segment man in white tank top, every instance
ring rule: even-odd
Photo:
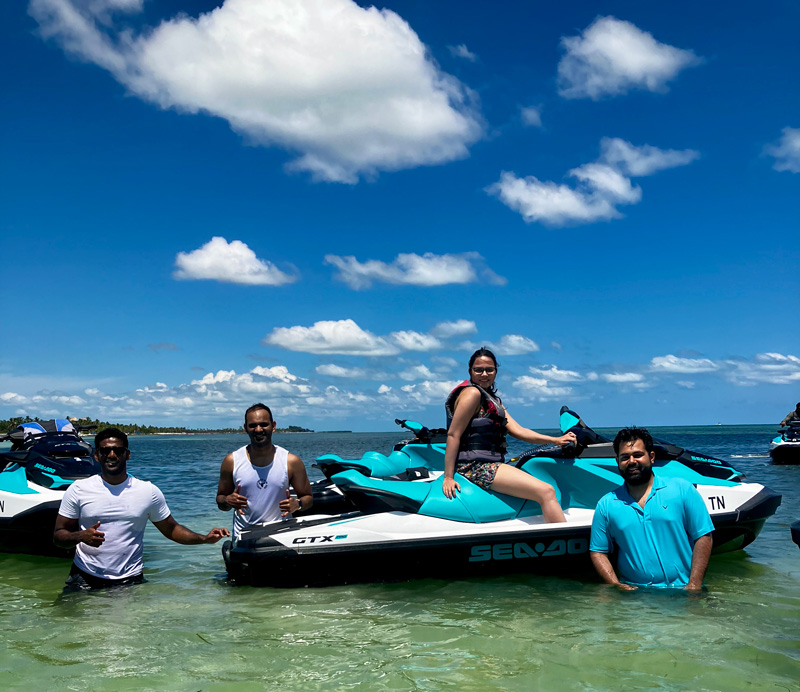
[[[243,530],[251,526],[277,521],[300,510],[307,510],[313,503],[310,483],[303,463],[299,457],[272,443],[272,435],[276,427],[270,409],[263,404],[256,404],[246,410],[244,428],[250,439],[250,444],[240,448],[226,456],[222,462],[216,502],[222,511],[234,510],[233,527],[234,540],[238,539]],[[289,491],[290,484],[298,497],[292,497]]]

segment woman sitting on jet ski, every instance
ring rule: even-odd
[[[535,444],[553,443],[561,446],[577,442],[575,434],[571,432],[556,438],[541,434],[521,426],[510,416],[497,395],[494,385],[497,372],[497,362],[493,353],[484,347],[472,354],[469,363],[469,379],[463,382],[450,393],[445,404],[448,426],[443,491],[447,498],[453,498],[460,487],[453,477],[456,471],[481,488],[535,501],[541,505],[544,518],[551,523],[566,521],[553,487],[514,467],[503,463],[506,450],[505,437],[506,433],[522,441]]]

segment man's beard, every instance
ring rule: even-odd
[[[271,434],[266,434],[260,439],[256,439],[254,435],[250,438],[250,442],[252,446],[259,448],[270,447],[272,438]]]
[[[637,468],[627,468],[623,475],[626,482],[628,482],[632,485],[643,485],[649,482],[653,475],[652,467],[648,466],[640,466]]]

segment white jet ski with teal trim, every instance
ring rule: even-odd
[[[100,473],[99,465],[94,458],[91,445],[81,438],[80,433],[96,426],[82,427],[63,418],[46,421],[23,423],[9,433],[0,435],[0,442],[11,442],[10,450],[0,452],[0,552],[8,552],[69,557],[72,553],[53,545],[53,531],[57,513],[64,493],[73,481]]]
[[[518,572],[575,574],[584,570],[591,574],[588,547],[594,508],[601,497],[623,483],[607,448],[612,444],[585,427],[574,455],[555,447],[512,460],[520,469],[553,486],[567,519],[566,523],[546,523],[537,503],[482,489],[456,474],[462,491],[451,501],[442,492],[443,454],[434,443],[402,445],[387,456],[369,453],[356,462],[348,462],[334,455],[323,455],[317,463],[357,511],[335,516],[312,515],[249,529],[234,543],[227,541],[222,550],[230,579],[237,584],[290,587],[425,578],[460,578]],[[704,500],[714,523],[714,553],[739,550],[753,541],[780,504],[782,496],[757,483],[740,483],[740,477],[721,461],[691,453],[687,462],[676,459],[686,452],[680,448],[670,449],[661,444],[654,467],[657,474],[678,475],[694,483]],[[374,476],[375,471],[400,471],[392,478]],[[570,429],[581,429],[580,417],[574,416]],[[703,475],[709,464],[715,475]]]

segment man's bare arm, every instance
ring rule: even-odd
[[[690,591],[698,591],[702,589],[702,585],[708,565],[713,544],[712,534],[706,534],[698,539],[695,543],[693,549],[690,576],[686,589]]]
[[[308,510],[313,504],[313,497],[310,482],[304,465],[301,459],[293,454],[289,454],[287,462],[289,481],[297,497],[296,499],[291,497],[287,492],[287,498],[279,503],[283,516],[286,516],[299,510],[302,502],[302,510]]]
[[[622,590],[635,590],[637,587],[620,582],[607,554],[598,552],[590,551],[590,556],[592,563],[598,574],[607,584],[615,586]]]
[[[56,520],[53,537],[53,541],[56,546],[67,549],[73,548],[79,543],[84,543],[92,547],[99,547],[104,541],[104,532],[99,531],[100,524],[99,520],[95,525],[81,531],[78,519],[65,517],[65,516],[58,514]]]

